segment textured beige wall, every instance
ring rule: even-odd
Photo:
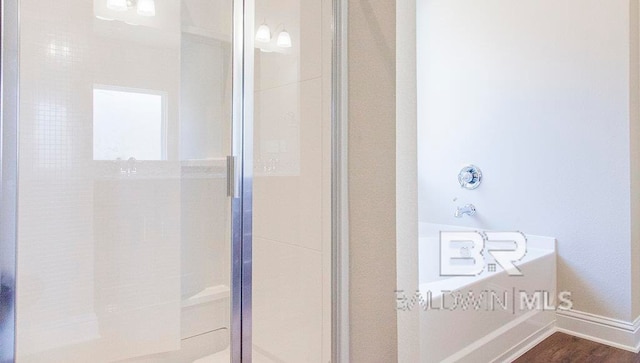
[[[410,292],[418,290],[418,195],[417,156],[416,53],[416,0],[397,0],[396,7],[397,30],[396,37],[396,62],[397,66],[396,83],[396,199],[397,275],[397,289]],[[398,311],[398,362],[419,362],[419,309],[411,311]]]
[[[349,0],[348,23],[349,130],[349,155],[348,159],[350,238],[350,361],[354,363],[397,362],[397,329],[395,305],[396,274],[395,159],[396,142],[395,119],[395,23],[395,0]]]

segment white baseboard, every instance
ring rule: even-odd
[[[509,361],[513,356],[519,356],[555,332],[555,314],[549,311],[545,312],[539,311],[530,311],[517,318],[452,355],[443,360],[442,362],[452,363],[499,362]]]
[[[519,343],[508,350],[503,354],[494,360],[493,362],[512,362],[546,339],[550,336],[557,331],[556,328],[556,323],[557,322],[553,321],[546,326],[540,329]]]
[[[557,326],[556,330],[564,333],[622,349],[636,353],[640,352],[640,316],[633,323],[574,310],[569,311],[558,311],[556,315]]]
[[[512,346],[504,346],[506,334],[523,337],[523,322],[531,323],[531,319],[523,315],[524,320],[517,322],[503,331],[487,336],[469,347],[467,352],[460,352],[449,358],[453,361],[460,362],[484,361],[499,362],[511,362],[518,358],[556,332],[560,332],[575,336],[636,353],[640,353],[640,316],[632,323],[578,311],[573,310],[569,311],[560,311],[554,314],[555,320],[546,320],[546,324],[540,325],[543,320],[538,320],[539,328],[517,342],[511,341]],[[490,357],[482,356],[482,352],[492,351],[497,352],[502,351],[500,355]]]

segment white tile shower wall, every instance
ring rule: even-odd
[[[178,119],[180,80],[180,1],[158,2],[156,11],[162,15],[142,26],[98,19],[92,2],[80,0],[48,2],[25,0],[21,2],[21,59],[19,244],[18,279],[18,359],[23,362],[47,360],[51,362],[108,361],[177,349],[180,343],[181,274],[187,274],[189,293],[228,279],[227,250],[220,250],[215,264],[220,270],[210,271],[211,261],[196,268],[194,264],[203,261],[189,261],[193,270],[181,271],[181,254],[202,256],[227,239],[224,187],[219,174],[181,181],[182,171],[179,152]],[[167,161],[139,163],[137,176],[122,176],[114,162],[93,161],[92,134],[92,91],[95,84],[138,89],[160,90],[167,93]],[[198,251],[180,249],[183,243],[203,244]],[[206,201],[220,207],[212,212]],[[201,279],[203,274],[213,276],[211,280]]]
[[[229,285],[230,237],[229,202],[226,192],[225,156],[229,154],[231,126],[231,2],[190,0],[182,2],[182,31],[180,60],[181,68],[180,91],[180,158],[182,162],[182,286],[182,293],[184,298],[194,295],[209,287],[220,285]]]
[[[180,190],[181,194],[181,266],[182,282],[181,291],[183,298],[193,296],[208,287],[223,285],[229,285],[230,257],[230,223],[228,209],[229,199],[226,194],[226,181],[222,166],[218,175],[210,173],[203,175],[191,175],[183,171],[183,177]]]
[[[331,252],[330,245],[330,160],[330,88],[325,87],[325,83],[330,81],[331,31],[331,1],[283,0],[256,2],[256,26],[265,21],[272,29],[273,43],[284,26],[291,35],[293,47],[279,52],[267,53],[256,49],[254,155],[254,312],[253,324],[254,344],[259,351],[286,362],[322,362],[330,359],[330,274]]]
[[[322,77],[322,65],[326,57],[325,51],[322,47],[322,40],[324,36],[331,36],[325,29],[321,1],[301,0],[271,0],[256,2],[256,27],[266,21],[272,32],[272,43],[276,42],[279,32],[284,28],[290,33],[293,47],[286,49],[281,49],[277,52],[270,53],[256,51],[256,60],[255,79],[255,87],[257,91],[265,90],[297,82]]]
[[[322,143],[322,128],[321,79],[315,79],[281,87],[268,91],[262,91],[258,102],[260,114],[255,120],[261,131],[261,136],[268,132],[281,137],[291,125],[280,122],[282,114],[293,113],[300,124],[295,126],[295,130],[300,132],[295,137],[300,145],[291,150],[299,155],[299,171],[294,173],[287,169],[287,165],[278,165],[285,170],[281,173],[276,169],[271,177],[268,172],[256,171],[255,194],[261,198],[254,207],[257,216],[254,220],[255,232],[259,236],[321,251],[322,247],[322,202],[323,194],[319,192],[322,186],[322,158],[323,154]],[[283,105],[281,100],[297,100],[290,105]]]
[[[226,0],[182,0],[182,11],[181,15],[183,31],[194,33],[199,33],[203,35],[230,43],[231,39],[232,20],[233,20],[232,12],[233,2]]]
[[[253,340],[257,347],[284,362],[321,362],[322,354],[322,266],[321,251],[293,247],[286,243],[255,237],[254,242],[254,255],[258,257],[254,261],[254,271],[259,271],[254,276],[253,303],[254,325]]]
[[[200,35],[206,31],[192,26],[186,29],[194,33],[183,32],[181,44],[180,131],[180,155],[182,160],[189,159],[201,159],[224,158],[230,149],[231,91],[231,42]]]
[[[482,3],[468,0],[418,1],[418,93],[420,221],[470,226],[489,229],[523,230],[534,234],[555,236],[558,240],[558,289],[572,291],[576,309],[613,318],[632,321],[630,288],[629,95],[629,1],[520,1],[496,0]],[[460,190],[456,177],[461,167],[471,162],[482,168],[485,179],[480,188],[474,191]],[[479,213],[473,218],[453,218],[455,207],[467,203],[474,203]]]

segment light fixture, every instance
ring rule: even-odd
[[[277,46],[283,48],[290,48],[292,47],[292,43],[290,35],[284,28],[283,29],[279,34],[277,40]]]
[[[259,26],[257,31],[256,34],[255,39],[257,42],[268,43],[271,41],[271,33],[269,27],[265,24],[267,23],[263,23],[263,24]]]
[[[127,1],[128,0],[107,0],[107,8],[117,11],[124,11],[128,10]]]
[[[138,15],[150,17],[155,16],[155,1],[153,0],[138,0],[136,6]]]

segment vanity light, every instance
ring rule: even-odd
[[[269,27],[265,24],[267,23],[263,23],[263,24],[259,26],[257,31],[256,34],[255,39],[257,42],[268,43],[271,41],[271,33]]]
[[[290,48],[292,47],[292,43],[290,35],[284,28],[279,34],[277,40],[277,46],[283,48]]]
[[[150,17],[155,16],[155,1],[153,0],[138,0],[136,8],[137,8],[137,13],[142,16],[145,16]]]
[[[128,0],[107,0],[107,8],[116,11],[124,11],[128,10],[127,1]]]

